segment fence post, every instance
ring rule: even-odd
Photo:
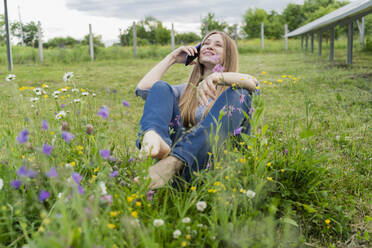
[[[301,49],[303,49],[303,47],[304,35],[301,35]]]
[[[321,30],[318,34],[318,56],[321,56],[322,54],[322,32]]]
[[[365,17],[363,17],[362,16],[361,21],[360,23],[358,19],[357,22],[357,23],[360,35],[359,38],[360,45],[362,49],[364,48],[364,44],[365,28]]]
[[[285,33],[285,50],[288,50],[288,39],[287,35],[288,31],[288,25],[286,24],[284,25]]]
[[[264,49],[264,23],[261,23],[261,49]]]
[[[309,39],[308,34],[306,34],[305,47],[306,53],[308,50],[308,37]]]
[[[40,62],[43,62],[44,58],[43,57],[43,48],[42,37],[42,33],[41,24],[39,20],[38,22],[38,42],[39,56]]]
[[[347,64],[352,64],[353,45],[353,22],[351,21],[348,25],[348,33],[347,50]]]
[[[330,61],[334,61],[334,43],[335,33],[333,25],[330,30],[330,52],[329,57]]]
[[[314,51],[314,33],[311,33],[311,53],[315,52]]]
[[[137,39],[136,34],[136,24],[134,20],[133,25],[133,44],[134,58],[137,58],[137,44],[136,37]]]
[[[9,31],[8,17],[7,4],[7,0],[4,0],[4,17],[5,21],[6,37],[7,55],[8,67],[8,71],[12,71],[13,67],[12,54],[10,42]]]
[[[172,22],[171,37],[171,46],[173,52],[175,49],[175,38],[174,29],[174,25]]]
[[[94,61],[94,47],[93,40],[92,27],[90,23],[89,26],[89,44],[90,52],[91,60]]]
[[[26,46],[25,45],[24,42],[24,38],[23,27],[21,19],[20,7],[18,6],[17,5],[18,9],[19,21],[20,25],[21,41],[22,47]]]

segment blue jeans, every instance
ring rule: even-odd
[[[170,155],[174,156],[186,163],[180,174],[186,181],[190,181],[193,173],[206,168],[211,150],[211,142],[214,142],[214,138],[216,134],[217,123],[221,110],[225,113],[219,122],[221,126],[219,130],[219,141],[217,145],[221,145],[234,131],[248,121],[248,124],[242,132],[249,133],[250,129],[249,120],[246,120],[244,113],[249,113],[251,106],[251,97],[247,89],[232,89],[231,87],[226,90],[219,96],[210,110],[202,121],[186,132],[181,120],[179,107],[177,99],[171,87],[167,82],[161,81],[157,81],[150,90],[145,103],[144,108],[143,115],[140,121],[140,129],[136,143],[137,147],[141,148],[141,140],[142,136],[146,131],[153,130],[158,133],[171,148]],[[210,137],[212,131],[212,140]]]

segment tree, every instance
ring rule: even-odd
[[[284,23],[288,24],[288,28],[291,32],[292,31],[300,27],[306,20],[305,13],[304,15],[303,5],[294,4],[290,3],[291,4],[288,4],[284,10],[283,9],[282,15]]]
[[[38,29],[37,24],[33,21],[30,22],[22,25],[21,24],[20,22],[14,22],[10,24],[10,30],[11,34],[19,39],[23,38],[22,37],[21,30],[21,25],[22,27],[24,42],[26,46],[37,47],[38,45]]]
[[[256,38],[260,37],[260,26],[262,22],[267,24],[267,16],[268,16],[265,10],[256,8],[257,9],[248,9],[244,15],[243,20],[244,18],[244,23],[242,27],[243,31],[248,38]]]
[[[188,44],[197,42],[201,41],[201,37],[195,33],[193,32],[189,32],[187,33],[180,33],[175,35],[175,43],[178,44]]]
[[[216,20],[215,21],[214,14],[212,13],[208,13],[208,15],[202,19],[201,30],[201,34],[204,35],[205,35],[207,30],[209,31],[216,30],[227,32],[227,30],[229,26],[226,22],[220,22]],[[207,27],[208,25],[208,29]]]
[[[2,14],[0,14],[0,44],[4,44],[6,40],[5,22],[4,15]]]
[[[81,42],[71,37],[56,37],[52,39],[51,39],[47,42],[42,45],[46,48],[53,48],[57,47],[61,48],[68,47],[74,47],[75,45],[80,43]]]
[[[94,47],[104,47],[104,45],[102,41],[102,36],[100,35],[96,35],[92,34],[93,38]],[[89,34],[88,34],[84,36],[84,38],[81,42],[82,45],[89,45]]]

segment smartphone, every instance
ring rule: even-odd
[[[198,52],[198,53],[193,56],[186,55],[186,57],[185,66],[189,65],[193,60],[199,56],[201,45],[201,43],[199,43],[196,47],[196,48]]]

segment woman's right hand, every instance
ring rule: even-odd
[[[174,63],[185,63],[186,59],[186,55],[193,56],[198,53],[197,49],[193,46],[181,46],[176,49],[170,54],[173,58],[174,59]],[[193,62],[189,64],[193,64],[195,63],[193,60]]]

